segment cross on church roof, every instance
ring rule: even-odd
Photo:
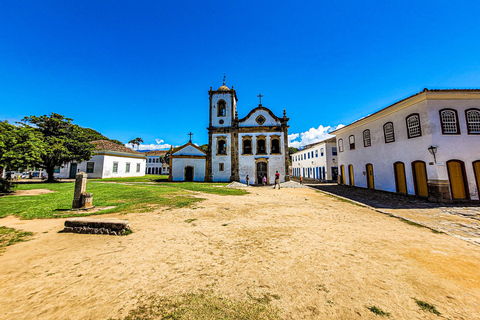
[[[192,137],[190,137],[194,134],[190,132],[188,135],[190,136],[189,142],[192,142]]]
[[[257,97],[259,97],[260,101],[259,100],[259,105],[261,105],[261,98],[264,96],[260,93]]]

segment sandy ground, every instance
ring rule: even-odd
[[[280,295],[280,299],[271,302],[281,308],[285,319],[381,319],[365,308],[374,305],[391,313],[391,319],[442,319],[419,309],[412,297],[434,304],[445,319],[480,319],[480,247],[446,234],[436,234],[426,228],[418,228],[369,209],[343,202],[310,189],[293,189],[249,188],[246,196],[232,196],[200,195],[207,200],[196,207],[123,215],[104,215],[129,220],[134,233],[124,237],[59,233],[63,228],[64,219],[34,220],[21,220],[11,217],[0,219],[0,225],[36,232],[31,241],[10,246],[0,258],[0,319],[104,319],[125,315],[135,304],[139,297],[152,294],[168,295],[207,289],[238,299],[245,299],[248,293],[260,296],[264,293]],[[185,219],[198,219],[190,223]]]
[[[32,196],[50,193],[56,192],[48,189],[32,189],[30,190],[18,190],[12,195],[15,196]]]

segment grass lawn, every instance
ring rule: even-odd
[[[141,177],[134,177],[114,178],[110,178],[100,179],[97,181],[106,181],[125,182],[168,182],[169,175],[153,175],[149,174]]]
[[[119,178],[114,181],[122,183],[105,183],[107,180],[89,180],[87,184],[87,192],[93,193],[93,205],[98,206],[117,206],[114,208],[90,214],[80,211],[70,212],[73,199],[74,183],[41,183],[37,184],[29,183],[17,185],[17,190],[48,189],[56,192],[34,196],[19,196],[5,195],[0,197],[0,218],[10,215],[18,216],[23,219],[46,218],[56,218],[74,216],[81,216],[119,212],[143,212],[162,207],[185,207],[204,200],[193,196],[192,191],[222,195],[242,195],[248,192],[239,189],[223,188],[227,184],[213,183],[196,183],[192,182],[180,183],[150,183],[153,175],[139,178]]]

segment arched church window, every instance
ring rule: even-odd
[[[395,141],[394,128],[393,123],[391,122],[387,122],[383,127],[384,131],[385,143],[390,143]]]
[[[217,104],[217,117],[226,116],[226,102],[223,100],[219,100]]]
[[[217,154],[220,155],[226,155],[226,141],[222,139],[219,139],[217,145]]]
[[[272,136],[271,139],[271,153],[273,154],[277,154],[281,153],[280,148],[280,138],[277,136]]]
[[[261,136],[257,137],[257,154],[266,154],[266,141],[264,136]]]
[[[242,146],[242,154],[246,155],[251,154],[252,154],[252,141],[250,136],[245,136],[243,137]]]

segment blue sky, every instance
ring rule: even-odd
[[[239,117],[243,117],[258,104],[257,94],[263,93],[262,104],[281,117],[285,108],[290,119],[290,135],[299,137],[291,144],[296,146],[323,138],[329,129],[340,124],[346,124],[417,92],[425,88],[480,88],[480,82],[480,2],[476,1],[236,1],[12,1],[0,2],[0,120],[16,121],[27,115],[40,115],[56,112],[72,118],[79,125],[92,128],[111,138],[126,142],[138,136],[144,138],[145,144],[180,145],[188,141],[188,132],[194,132],[193,141],[199,144],[208,143],[208,89],[220,87],[225,72],[227,86],[234,85],[237,92]]]

